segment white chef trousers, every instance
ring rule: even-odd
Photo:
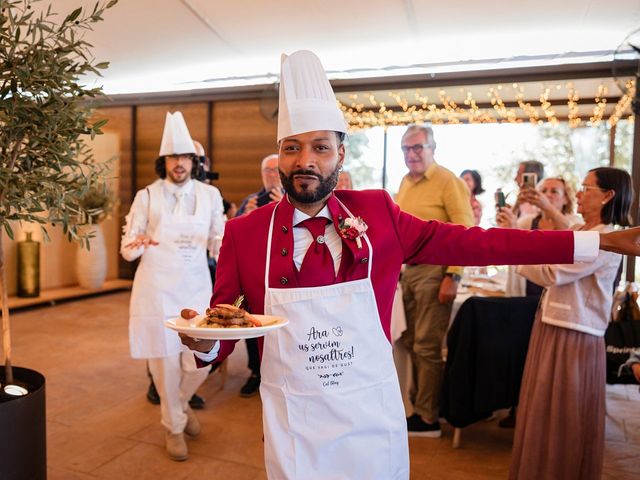
[[[161,424],[174,434],[183,432],[187,422],[186,410],[188,406],[188,401],[207,377],[209,368],[197,368],[192,351],[182,351],[177,355],[166,357],[148,359],[149,368],[161,401],[160,405],[161,411]]]

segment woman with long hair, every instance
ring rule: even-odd
[[[619,254],[601,251],[595,262],[569,265],[535,265],[518,267],[517,272],[545,288],[531,335],[521,389],[509,479],[561,479],[600,480],[603,461],[605,417],[605,348],[603,337],[609,320],[612,301],[612,291],[621,259]],[[602,166],[589,171],[577,195],[578,211],[583,217],[585,224],[575,229],[608,232],[619,226],[630,226],[629,212],[632,196],[631,178],[626,171]]]

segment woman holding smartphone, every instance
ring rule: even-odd
[[[603,460],[605,415],[605,348],[603,336],[610,317],[613,288],[621,258],[619,254],[601,251],[595,262],[566,265],[530,265],[517,267],[518,273],[545,288],[532,331],[521,388],[510,474],[510,479],[565,479],[600,480]],[[589,171],[577,196],[578,210],[585,223],[576,229],[608,232],[614,230],[614,225],[628,226],[632,192],[631,178],[626,171],[603,166]]]

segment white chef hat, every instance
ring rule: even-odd
[[[182,113],[178,111],[172,114],[168,112],[166,116],[159,156],[186,154],[195,154],[195,147],[184,119]]]
[[[302,133],[313,131],[326,130],[347,133],[347,128],[344,117],[337,104],[335,96],[319,58],[312,51],[300,50],[288,56],[283,54],[281,58],[281,66],[277,140]]]

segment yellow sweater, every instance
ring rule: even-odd
[[[465,183],[450,171],[434,162],[426,171],[423,177],[416,181],[408,175],[403,178],[397,196],[397,202],[401,209],[423,220],[438,220],[442,222],[473,226],[473,216],[470,204],[470,193]],[[463,267],[448,267],[447,272],[455,273],[462,275]]]

